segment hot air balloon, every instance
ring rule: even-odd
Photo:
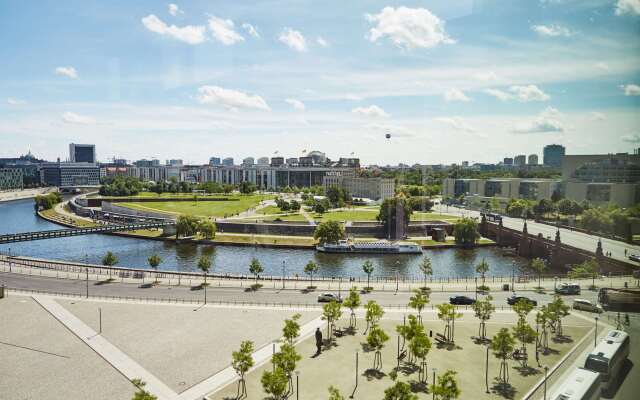
[[[390,139],[391,138],[391,134],[390,133],[386,133],[388,134],[385,134],[386,139]]]

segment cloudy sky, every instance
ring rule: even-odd
[[[493,162],[518,153],[540,153],[546,143],[563,143],[571,154],[633,151],[640,143],[640,0],[558,0],[330,1],[193,1],[172,3],[157,1],[39,1],[3,0],[0,9],[0,158],[31,151],[44,158],[66,157],[68,142],[96,143],[99,159],[180,158],[193,163],[205,163],[210,156],[257,157],[278,154],[296,156],[313,149],[323,150],[332,158],[354,154],[366,164],[481,162]]]

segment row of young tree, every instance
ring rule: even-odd
[[[196,190],[211,194],[228,194],[236,190],[242,194],[249,194],[254,193],[257,189],[255,184],[245,181],[237,185],[227,184],[222,184],[215,182],[194,183],[183,181],[178,181],[177,177],[172,177],[166,181],[150,182],[144,182],[137,178],[125,176],[115,176],[103,178],[99,193],[104,196],[133,196],[137,195],[141,192],[146,191],[158,194],[167,193],[192,193]]]
[[[52,209],[56,204],[61,203],[63,199],[61,193],[57,192],[51,192],[45,195],[37,195],[34,199],[34,206],[36,211]]]

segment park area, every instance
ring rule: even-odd
[[[192,215],[202,217],[226,217],[239,214],[257,206],[264,200],[272,199],[274,196],[258,194],[250,195],[208,196],[194,197],[193,195],[189,195],[190,201],[171,201],[155,194],[143,196],[145,198],[157,198],[159,201],[147,202],[119,202],[118,205],[138,210],[161,212],[177,215]],[[188,196],[178,196],[186,198]]]
[[[359,208],[331,210],[322,214],[313,212],[308,213],[309,217],[318,223],[326,221],[337,221],[341,222],[350,221],[362,221],[371,222],[375,221],[379,211],[379,207],[368,207],[366,208]],[[277,220],[302,222],[307,221],[306,217],[300,213],[282,213],[276,206],[270,206],[265,209],[259,211],[262,215],[257,216],[258,219],[265,221],[272,221]],[[414,212],[411,216],[411,221],[442,221],[454,223],[460,218],[456,216],[427,212]],[[247,219],[256,219],[256,217],[250,217]]]

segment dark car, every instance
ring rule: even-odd
[[[450,297],[449,302],[450,300],[450,304],[459,305],[471,305],[473,304],[477,301],[473,299],[466,296],[453,296],[455,297]]]
[[[534,306],[537,306],[537,301],[523,296],[515,296],[515,295],[508,298],[507,297],[507,302],[509,305],[513,305],[517,303],[518,301],[523,300],[524,300],[530,303]]]

